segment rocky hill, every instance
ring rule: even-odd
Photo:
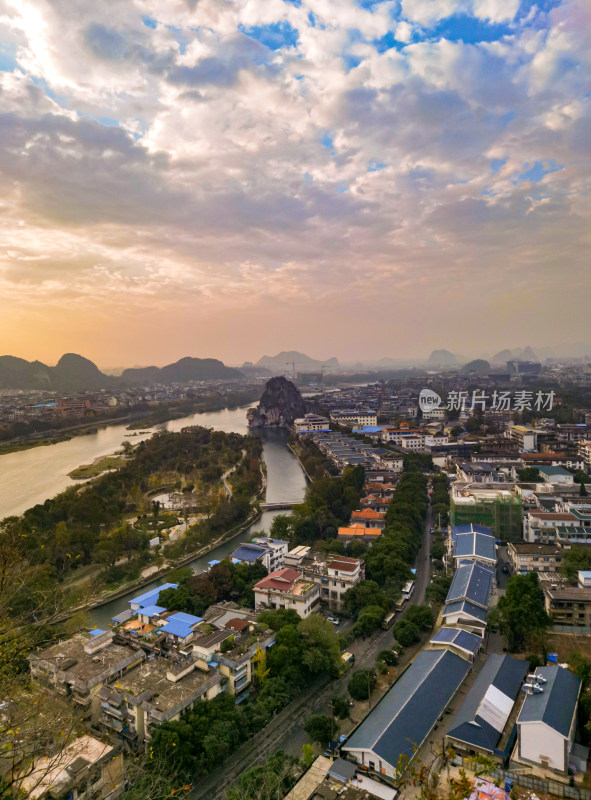
[[[162,367],[149,367],[124,370],[120,377],[105,374],[91,361],[77,354],[69,353],[62,356],[55,367],[48,366],[39,361],[30,362],[24,359],[11,356],[0,356],[0,389],[41,389],[65,392],[71,392],[109,388],[114,389],[130,385],[149,385],[155,383],[169,384],[174,382],[183,383],[193,380],[199,381],[212,380],[240,380],[245,378],[239,370],[225,366],[220,360],[212,359],[184,358],[173,364]]]
[[[282,351],[274,356],[264,356],[256,362],[256,366],[265,368],[275,372],[286,372],[292,369],[293,364],[296,372],[300,372],[319,369],[323,366],[329,369],[335,369],[339,367],[339,362],[334,356],[325,361],[314,359],[303,353],[296,351]]]
[[[274,377],[268,381],[260,401],[256,409],[250,409],[248,413],[248,424],[252,427],[290,427],[295,419],[302,416],[306,413],[306,405],[299,391],[292,382],[283,377]]]

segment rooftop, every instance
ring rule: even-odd
[[[406,755],[410,760],[414,756],[415,748],[421,745],[465,678],[470,668],[468,662],[449,651],[424,650],[394,684],[374,709],[355,730],[342,749],[346,751],[370,750],[396,769],[401,755]]]
[[[111,643],[99,650],[92,653],[86,653],[85,646],[90,639],[80,633],[70,639],[51,646],[40,653],[33,654],[29,657],[32,665],[41,661],[48,661],[59,670],[67,672],[67,681],[73,682],[77,680],[86,682],[92,685],[101,679],[103,675],[108,674],[143,658],[143,653],[128,646]]]
[[[458,567],[455,573],[446,599],[447,603],[463,599],[467,599],[480,606],[487,608],[495,572],[483,564],[473,562],[468,565]]]
[[[160,592],[169,589],[178,589],[178,583],[164,583],[128,601],[130,605],[148,606],[157,603]]]
[[[575,712],[581,684],[579,678],[569,671],[559,666],[537,667],[535,674],[543,677],[546,682],[543,686],[544,692],[527,695],[518,719],[518,724],[532,722],[543,722],[564,736],[568,737],[573,717]]]
[[[450,644],[471,654],[475,654],[482,645],[482,641],[481,637],[458,628],[452,628],[442,627],[433,635],[430,641],[431,644]]]

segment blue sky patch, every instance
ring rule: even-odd
[[[145,26],[154,29],[157,27],[157,20],[147,15],[143,15],[142,17],[142,21]]]
[[[334,143],[331,137],[328,132],[324,132],[322,136],[320,141],[323,147],[324,147],[332,154],[334,154]]]
[[[242,32],[259,42],[271,50],[277,50],[286,47],[293,47],[297,46],[299,36],[298,31],[287,22],[279,22],[266,25],[247,27],[240,25],[239,28]]]
[[[524,181],[539,182],[546,175],[563,169],[563,165],[557,164],[554,159],[548,159],[550,160],[536,161],[531,167],[528,162],[525,165],[526,169],[512,183],[518,183]]]
[[[507,158],[494,158],[490,160],[490,168],[493,173],[498,173],[507,161]]]
[[[511,25],[504,23],[490,23],[465,14],[459,14],[440,20],[431,32],[432,36],[437,39],[444,38],[451,41],[461,41],[465,43],[489,42],[498,40],[512,32]]]
[[[8,72],[12,72],[15,68],[17,64],[16,59],[16,45],[7,43],[0,45],[0,71]]]
[[[367,172],[374,172],[379,171],[386,168],[387,164],[380,162],[376,160],[371,160],[367,166]]]
[[[342,59],[344,63],[345,67],[347,73],[358,66],[363,61],[363,57],[356,56],[349,54],[342,54]]]
[[[375,39],[371,42],[378,52],[381,53],[391,49],[402,50],[409,42],[402,42],[396,39],[393,32],[390,31],[379,39]]]

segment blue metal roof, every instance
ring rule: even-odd
[[[476,605],[468,600],[456,601],[445,604],[442,614],[443,618],[451,614],[460,613],[468,616],[485,623],[487,618],[488,610]]]
[[[469,565],[459,566],[454,575],[446,600],[446,602],[451,602],[463,599],[469,599],[474,603],[484,608],[488,607],[488,602],[492,586],[494,572],[489,568],[476,562],[471,562]]]
[[[431,639],[431,643],[452,644],[465,651],[472,654],[476,653],[482,644],[482,639],[478,636],[458,628],[444,628],[439,629]]]
[[[139,612],[140,613],[145,616],[152,617],[167,610],[166,608],[153,604],[148,606],[142,607]]]
[[[465,533],[457,534],[454,543],[454,557],[465,557],[470,556],[493,561],[496,561],[496,555],[495,538],[486,534],[475,532]]]
[[[92,637],[96,637],[106,632],[103,629],[97,628],[96,629],[90,630],[90,634]]]
[[[159,629],[163,632],[185,640],[193,631],[191,626],[181,621],[170,620]]]
[[[353,733],[342,749],[346,751],[353,750],[370,750],[396,770],[401,755],[406,755],[411,760],[415,753],[415,744],[418,748],[423,742],[465,678],[470,669],[470,663],[447,650],[424,650],[420,654]]]
[[[581,684],[579,678],[569,671],[557,665],[537,668],[535,673],[546,679],[542,693],[527,695],[518,718],[518,723],[527,722],[543,722],[563,736],[568,737],[576,707]]]
[[[170,588],[177,589],[179,584],[175,583],[165,583],[145,593],[129,600],[129,604],[137,604],[141,606],[147,606],[156,603],[160,592]]]
[[[237,559],[241,561],[246,561],[250,563],[254,563],[266,553],[266,548],[259,545],[247,544],[243,544],[236,549],[231,555],[231,559]]]
[[[451,532],[453,542],[458,534],[474,532],[482,533],[490,536],[494,536],[492,529],[488,527],[473,523],[459,525],[453,526]]]
[[[176,612],[170,616],[167,620],[167,622],[173,621],[177,621],[186,624],[190,626],[197,624],[204,620],[200,617],[183,612]]]
[[[508,655],[491,654],[481,669],[461,706],[453,718],[448,735],[468,744],[487,749],[494,753],[501,738],[511,710],[520,690],[525,675],[529,668],[528,662],[516,659]],[[492,686],[496,691],[489,691]],[[499,692],[505,697],[500,697]]]

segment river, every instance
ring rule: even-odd
[[[44,501],[77,482],[68,477],[68,473],[82,464],[90,463],[96,458],[111,454],[120,449],[122,442],[128,441],[134,444],[152,435],[156,429],[146,429],[147,433],[127,438],[126,424],[103,427],[93,433],[66,441],[7,454],[0,456],[0,519],[8,515],[19,514],[31,506]],[[304,499],[306,480],[298,461],[286,445],[287,431],[268,429],[260,432],[263,443],[263,456],[267,469],[266,502],[286,501],[296,502]],[[199,413],[166,423],[160,427],[172,432],[190,425],[200,425],[227,432],[248,433],[245,408]],[[196,572],[203,571],[210,560],[223,558],[254,533],[268,531],[274,517],[283,511],[266,511],[257,522],[241,535],[222,545],[188,565]],[[90,614],[91,624],[105,627],[114,615],[127,607],[127,596],[95,609]],[[161,579],[129,594],[130,598],[161,583]]]

